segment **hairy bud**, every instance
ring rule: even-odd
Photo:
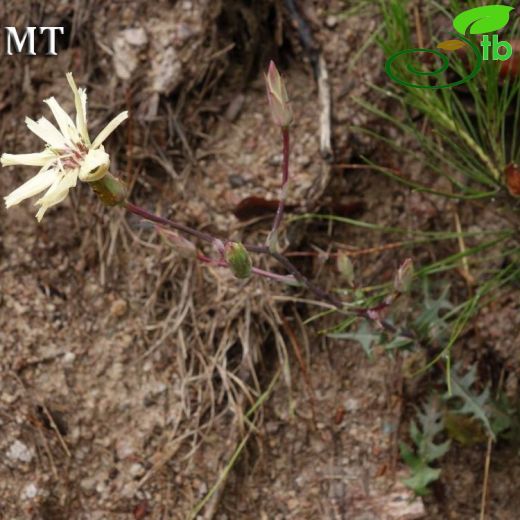
[[[250,277],[252,270],[252,263],[248,252],[241,243],[229,242],[225,245],[224,252],[224,257],[234,275],[240,279],[245,279]]]
[[[342,276],[346,281],[350,287],[354,287],[354,268],[351,260],[347,253],[340,251],[337,257],[337,266],[338,270]]]
[[[273,61],[271,60],[266,78],[267,94],[271,112],[271,114],[276,125],[286,128],[291,124],[293,117],[289,102],[288,96],[284,82],[280,74]]]
[[[401,265],[398,270],[394,278],[394,287],[397,292],[403,294],[409,292],[414,274],[414,269],[413,262],[411,258],[407,258]]]

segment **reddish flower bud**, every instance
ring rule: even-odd
[[[288,127],[291,123],[293,118],[288,96],[283,79],[280,74],[273,61],[271,60],[266,78],[267,94],[271,112],[275,124],[282,127]]]

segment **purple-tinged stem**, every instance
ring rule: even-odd
[[[123,205],[128,211],[145,219],[177,230],[206,242],[211,243],[215,242],[215,237],[214,237],[208,233],[203,232],[182,224],[152,213],[141,207],[128,202]]]
[[[252,267],[251,272],[259,276],[279,282],[289,284],[293,284],[297,281],[293,275],[282,275],[261,269],[256,267]],[[224,260],[219,259],[215,259],[207,256],[200,252],[198,252],[197,259],[202,262],[217,267],[223,267],[227,268],[229,267],[228,263]]]
[[[267,246],[243,244],[246,249],[250,252],[260,254],[264,254],[272,257],[292,274],[294,278],[309,290],[319,299],[333,305],[340,310],[343,306],[342,301],[333,295],[323,290],[312,282],[295,267],[288,259],[278,252],[272,250]],[[207,233],[194,229],[190,227],[159,216],[127,201],[123,206],[130,212],[152,222],[174,229],[213,245],[217,243],[219,239]]]
[[[327,292],[316,285],[298,270],[288,258],[264,245],[251,245],[243,244],[249,252],[268,255],[274,259],[286,269],[292,276],[281,275],[253,267],[252,272],[256,274],[279,282],[288,283],[298,281],[319,299],[328,303],[339,309],[343,309],[343,302],[333,294]],[[159,216],[127,201],[124,206],[128,211],[152,222],[175,229],[189,235],[211,244],[219,243],[219,239],[209,234]],[[385,330],[396,333],[395,327],[384,320],[378,320],[377,315],[392,303],[399,296],[395,294],[391,300],[369,309],[357,308],[346,309],[369,321],[377,321]],[[200,261],[221,267],[230,267],[224,260],[213,259],[199,252],[197,257]],[[401,331],[401,336],[417,339],[412,335]]]
[[[275,240],[277,231],[282,221],[284,212],[286,195],[286,188],[289,177],[290,144],[290,136],[288,127],[282,127],[283,153],[282,178],[281,190],[279,203],[273,224],[271,233],[271,237]]]

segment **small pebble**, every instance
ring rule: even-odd
[[[337,17],[332,15],[328,15],[325,21],[325,26],[326,24],[327,28],[332,29],[337,26],[338,21]]]
[[[63,357],[63,362],[65,365],[69,365],[73,364],[76,358],[76,355],[72,352],[67,352]]]
[[[229,177],[229,182],[231,187],[234,188],[238,188],[244,186],[246,183],[245,179],[241,176],[237,174],[231,174]]]
[[[95,479],[93,478],[86,478],[80,481],[80,486],[84,492],[92,492],[95,488],[97,483]]]
[[[271,166],[280,166],[282,163],[283,159],[283,155],[281,154],[276,154],[269,158],[269,161],[268,161]]]
[[[22,500],[30,500],[36,497],[38,493],[38,487],[33,483],[31,483],[26,486],[25,487],[22,492],[21,497]]]
[[[8,458],[14,461],[20,461],[28,463],[32,460],[33,455],[29,448],[25,444],[18,440],[16,440],[10,447],[7,453]]]
[[[18,398],[18,396],[16,395],[11,394],[7,392],[3,392],[1,395],[0,399],[7,404],[13,404]]]
[[[138,478],[142,477],[145,473],[145,469],[142,465],[138,463],[133,463],[129,470],[130,475],[134,478]]]
[[[111,306],[110,313],[112,317],[119,318],[125,315],[127,311],[128,307],[128,306],[127,302],[123,299],[118,299],[113,302]]]

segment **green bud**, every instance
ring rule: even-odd
[[[339,271],[342,276],[346,281],[350,287],[354,287],[354,268],[351,260],[347,253],[340,251],[337,257],[337,267]]]
[[[104,177],[98,180],[90,182],[89,183],[93,190],[104,205],[113,206],[119,205],[125,202],[127,194],[126,185],[108,172]]]
[[[224,256],[231,270],[236,277],[240,279],[245,279],[251,276],[252,264],[249,254],[245,248],[241,243],[229,242],[225,245],[224,252]]]
[[[414,269],[413,262],[411,258],[407,258],[402,264],[399,268],[394,278],[394,287],[397,292],[403,294],[409,292],[413,278],[414,274]]]

